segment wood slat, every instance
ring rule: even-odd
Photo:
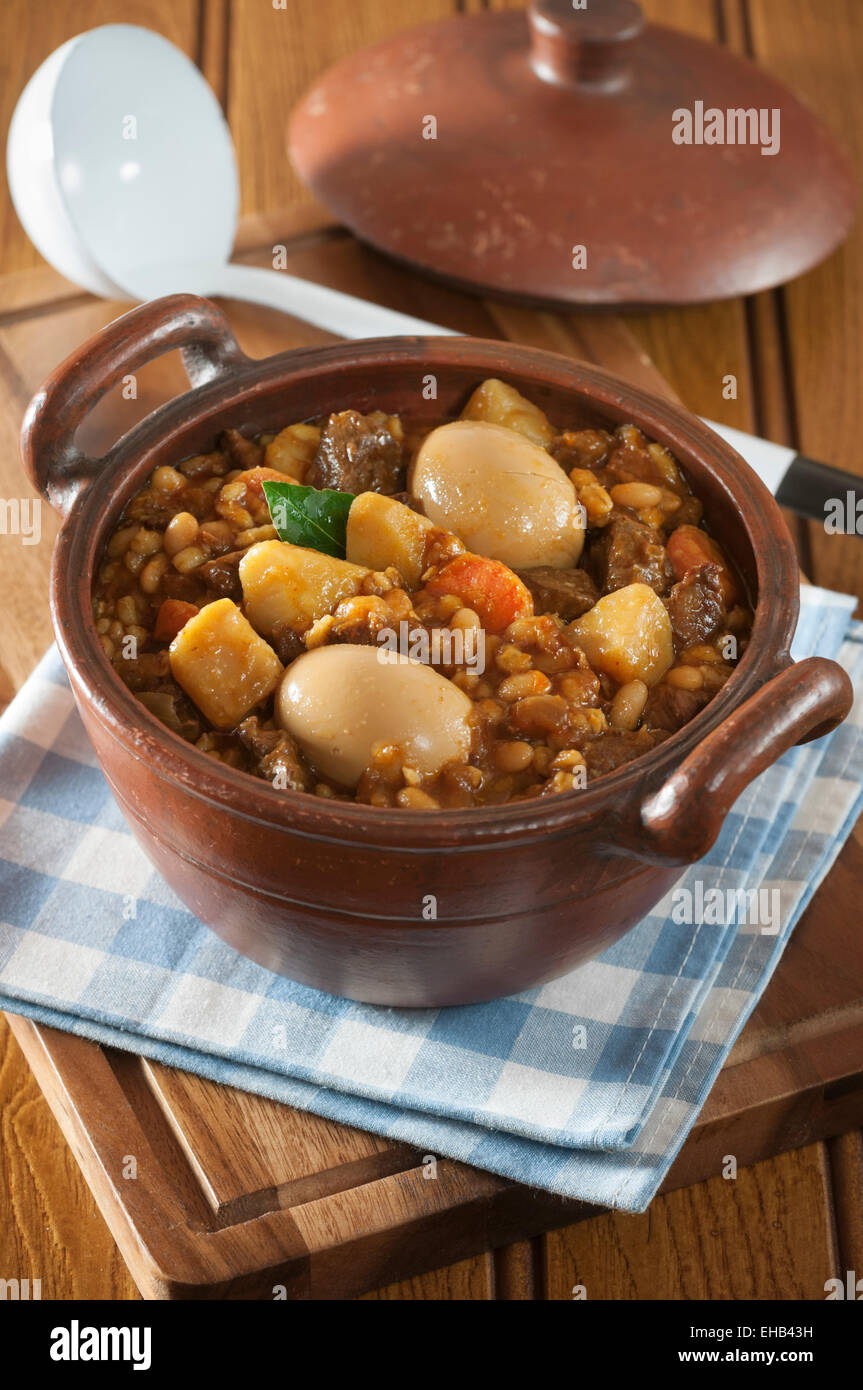
[[[829,1142],[827,1147],[832,1183],[832,1195],[836,1221],[837,1255],[836,1275],[841,1278],[853,1269],[858,1279],[863,1278],[863,1134],[858,1130],[837,1137]]]
[[[863,370],[863,350],[860,333],[860,308],[863,297],[863,223],[859,216],[845,245],[823,264],[788,285],[783,292],[793,387],[795,444],[811,456],[863,475],[863,459],[858,448],[859,384]],[[828,7],[816,0],[750,0],[749,11],[754,55],[761,64],[786,83],[821,116],[851,160],[859,185],[863,176],[863,104],[860,100],[860,55],[863,48],[863,7],[855,0],[832,0]],[[816,582],[860,595],[863,591],[863,547],[857,537],[827,536],[820,524],[810,522],[811,576]],[[821,61],[813,61],[812,54],[823,54]]]
[[[492,1255],[483,1255],[434,1271],[420,1277],[403,1281],[363,1295],[362,1300],[428,1300],[441,1301],[488,1300],[495,1297]]]
[[[131,1275],[45,1097],[10,1030],[4,1015],[0,1015],[0,1210],[0,1269],[6,1278],[40,1280],[42,1299],[137,1299],[139,1295]]]
[[[544,1239],[540,1237],[530,1241],[521,1241],[513,1245],[497,1249],[494,1253],[495,1296],[498,1300],[513,1301],[537,1300],[543,1296],[541,1280],[537,1277],[543,1256]]]
[[[601,362],[604,367],[643,389],[663,397],[678,398],[677,393],[660,371],[621,316],[539,312],[506,303],[486,300],[485,307],[500,336],[534,347],[593,362]]]
[[[197,1076],[153,1063],[143,1062],[144,1073],[167,1120],[178,1139],[214,1213],[223,1221],[240,1221],[269,1210],[294,1206],[416,1165],[416,1153],[371,1135],[229,1088],[217,1090]]]
[[[572,1299],[574,1286],[583,1286],[588,1299],[811,1299],[824,1298],[824,1282],[836,1273],[837,1258],[829,1216],[829,1184],[823,1146],[814,1145],[739,1171],[735,1180],[720,1177],[657,1199],[644,1215],[608,1214],[546,1236],[546,1286],[549,1299]]]

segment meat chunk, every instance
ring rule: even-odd
[[[168,727],[188,741],[194,741],[201,733],[200,716],[194,706],[171,675],[168,651],[144,653],[134,658],[124,659],[118,655],[114,661],[114,668],[127,686],[150,711]]]
[[[288,623],[281,621],[275,623],[270,638],[270,642],[284,666],[288,666],[298,657],[304,653],[306,649],[302,634]]]
[[[668,736],[663,729],[648,729],[643,727],[636,732],[609,733],[589,744],[583,750],[587,771],[588,783],[610,772],[649,751]]]
[[[549,451],[568,473],[572,468],[593,469],[600,468],[605,464],[613,438],[607,431],[601,430],[586,429],[577,431],[564,431],[555,439]]]
[[[619,514],[614,516],[590,548],[590,562],[603,595],[633,583],[647,584],[660,596],[666,593],[673,580],[673,571],[659,531],[625,514]]]
[[[708,640],[720,626],[725,616],[725,605],[723,600],[719,567],[711,562],[687,573],[684,578],[674,585],[665,600],[671,621],[675,650],[680,651]]]
[[[659,487],[665,492],[673,493],[679,500],[679,505],[671,514],[667,524],[677,526],[684,523],[697,525],[702,515],[702,505],[690,492],[675,460],[668,450],[648,441],[634,425],[621,425],[616,432],[601,479],[606,488],[631,482],[644,483]]]
[[[135,522],[149,529],[164,530],[177,508],[177,494],[162,492],[153,489],[147,489],[136,496],[129,504],[124,514],[124,523]]]
[[[264,450],[261,445],[253,440],[248,439],[235,429],[229,429],[224,432],[221,442],[223,448],[227,453],[234,468],[238,468],[244,471],[262,466],[264,462]]]
[[[391,628],[393,623],[391,609],[379,595],[360,595],[341,602],[336,609],[327,636],[327,641],[358,645],[375,645],[382,630]]]
[[[179,688],[172,678],[168,653],[164,651],[146,652],[135,657],[125,658],[120,656],[115,659],[115,668],[128,688],[133,692],[170,690],[179,692]]]
[[[208,478],[224,475],[232,465],[231,457],[220,449],[209,453],[198,454],[180,462],[177,466],[179,472],[191,480]]]
[[[159,584],[158,593],[159,598],[170,598],[194,604],[198,606],[206,600],[206,588],[198,576],[199,571],[192,571],[182,574],[172,568],[166,571],[162,576]]]
[[[615,433],[614,440],[607,459],[607,470],[609,485],[630,482],[640,482],[663,486],[666,480],[649,451],[648,442],[638,429],[631,425],[623,425]]]
[[[705,690],[688,690],[660,683],[651,690],[642,717],[642,725],[652,730],[659,729],[674,732],[681,728],[703,708],[710,699],[710,694]]]
[[[560,569],[548,566],[540,566],[518,571],[519,576],[533,595],[535,613],[556,613],[563,621],[570,621],[579,617],[590,609],[599,597],[598,591],[589,574],[582,568],[570,568]]]
[[[239,603],[242,597],[242,589],[239,577],[238,566],[245,553],[243,550],[235,550],[207,561],[199,567],[198,573],[208,585],[222,596],[230,598]]]
[[[681,524],[675,526],[668,540],[668,552],[676,578],[681,579],[708,564],[715,566],[719,577],[720,589],[724,602],[729,608],[737,603],[741,596],[739,584],[721,547],[703,530],[690,524]]]
[[[236,732],[242,744],[253,757],[253,773],[283,788],[302,791],[308,788],[310,777],[302,762],[297,746],[291,736],[284,730],[262,728],[257,716],[250,716],[238,725]]]
[[[330,416],[322,432],[318,448],[304,478],[307,485],[357,494],[368,491],[390,494],[404,490],[405,472],[401,440],[392,431],[392,418],[379,411],[365,416],[354,410],[347,410]]]

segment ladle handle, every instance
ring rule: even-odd
[[[633,42],[645,28],[644,14],[635,0],[573,0],[535,0],[528,10],[531,40],[530,61],[534,71],[542,80],[557,85],[601,93],[617,91],[628,83]]]
[[[402,335],[437,335],[453,336],[453,330],[395,311],[347,294],[276,270],[228,263],[217,268],[208,267],[202,272],[201,292],[254,302],[276,309],[348,339]]]
[[[101,461],[87,457],[75,444],[76,435],[86,416],[102,397],[130,373],[173,349],[183,349],[189,375],[198,386],[249,360],[239,348],[227,318],[213,303],[189,294],[177,294],[140,305],[115,320],[54,370],[30,403],[24,419],[21,438],[22,457],[31,481],[42,496],[65,515],[86,482],[98,471]]]

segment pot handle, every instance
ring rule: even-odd
[[[177,294],[142,304],[113,321],[57,367],[30,402],[22,426],[21,445],[23,461],[30,478],[39,493],[63,514],[67,513],[82,487],[98,472],[104,460],[87,457],[74,444],[79,426],[96,403],[128,373],[173,349],[182,348],[184,364],[192,386],[204,385],[249,359],[241,352],[226,316],[211,301],[189,294]]]
[[[668,780],[641,805],[640,824],[628,847],[639,857],[655,863],[689,863],[700,859],[712,846],[733,803],[749,783],[792,746],[824,736],[846,717],[853,703],[853,688],[845,670],[833,660],[812,656],[789,666],[770,680],[706,737],[688,756]]]

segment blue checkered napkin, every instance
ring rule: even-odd
[[[225,947],[182,909],[137,850],[93,761],[56,656],[51,653],[0,722],[0,1003],[4,1008],[353,1124],[567,1195],[632,1210],[642,1210],[657,1189],[742,1025],[761,993],[796,919],[849,833],[861,800],[863,753],[859,714],[821,744],[792,751],[739,799],[712,854],[681,877],[682,887],[777,888],[782,908],[774,935],[746,926],[681,926],[671,918],[672,896],[603,957],[565,979],[512,998],[465,1008],[423,1011],[374,1008],[320,994],[262,970]],[[806,588],[794,654],[837,654],[848,626],[853,599]],[[840,656],[863,687],[863,629],[853,624]]]

